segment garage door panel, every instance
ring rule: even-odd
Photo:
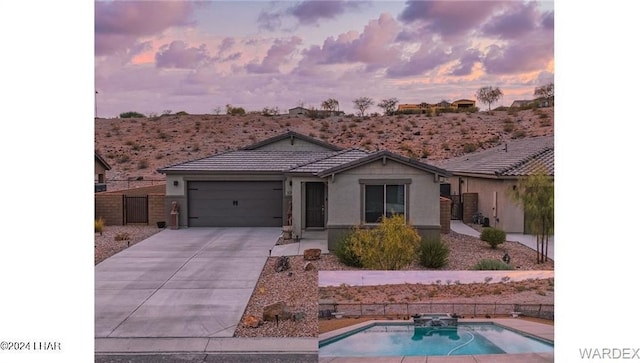
[[[198,181],[189,183],[188,205],[189,226],[282,226],[282,212],[283,194],[281,181],[239,182]]]

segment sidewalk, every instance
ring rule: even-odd
[[[327,234],[326,229],[321,231],[305,231],[301,237],[299,242],[295,242],[282,245],[277,245],[272,248],[270,257],[303,255],[305,249],[321,249],[321,254],[329,253],[328,247]]]
[[[513,241],[518,242],[536,251],[536,236],[517,233],[508,233],[506,237],[507,241]],[[451,230],[457,233],[462,234],[468,235],[474,237],[479,238],[481,232],[479,232],[465,224],[459,220],[451,220]],[[548,257],[554,261],[554,235],[549,237],[548,253]]]

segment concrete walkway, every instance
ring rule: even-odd
[[[507,233],[506,237],[507,241],[513,241],[518,242],[526,246],[536,250],[536,236],[516,233]],[[480,232],[477,231],[459,220],[451,220],[451,230],[457,233],[471,236],[479,238]],[[548,253],[548,257],[553,260],[554,258],[554,236],[550,236],[549,241]]]
[[[271,252],[271,256],[290,256],[303,255],[305,249],[321,249],[322,253],[329,253],[328,247],[327,230],[321,231],[304,231],[299,242],[296,242],[282,245],[278,245],[273,248]]]
[[[268,251],[275,243],[280,233],[278,228],[191,228],[178,230],[165,230],[109,258],[95,267],[95,338],[120,337],[232,337],[268,256]]]
[[[244,355],[271,354],[274,359],[292,359],[317,354],[317,338],[232,338],[271,250],[281,234],[281,228],[188,228],[178,230],[164,230],[107,259],[95,267],[95,345],[96,361],[109,362],[114,357],[132,359],[145,356],[139,361],[171,361],[177,355],[186,354],[197,361],[216,361],[215,356],[223,353],[231,357],[229,361],[242,361]]]

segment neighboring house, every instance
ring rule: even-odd
[[[471,108],[475,107],[476,103],[475,101],[466,99],[461,99],[450,103],[445,100],[435,104],[424,103],[416,104],[399,104],[397,111],[399,113],[434,113],[440,110],[453,110]]]
[[[451,105],[452,108],[457,109],[473,108],[476,107],[476,101],[472,100],[465,99],[461,99],[453,102]]]
[[[159,172],[166,174],[166,211],[174,200],[180,205],[180,225],[194,227],[233,226],[278,226],[291,225],[293,235],[302,236],[305,230],[328,229],[329,248],[333,248],[346,232],[356,225],[375,226],[383,215],[403,214],[422,236],[438,236],[440,232],[440,183],[451,174],[445,170],[386,151],[370,152],[357,149],[345,149],[293,132],[288,132],[244,148],[162,168]]]
[[[513,108],[518,108],[522,107],[533,106],[534,104],[538,107],[544,108],[546,107],[550,107],[550,102],[548,99],[544,98],[537,98],[533,100],[514,100],[511,105],[510,107]]]
[[[296,107],[288,110],[289,115],[308,115],[308,114],[310,110],[302,107]]]
[[[103,192],[107,190],[106,183],[106,179],[105,175],[106,171],[111,169],[111,167],[103,157],[95,150],[95,163],[94,172],[95,192]]]
[[[289,115],[300,115],[318,117],[344,116],[346,114],[342,111],[337,111],[312,109],[308,109],[301,107],[297,107],[289,109]]]
[[[511,105],[510,107],[513,108],[517,108],[524,107],[528,106],[534,102],[533,100],[514,100]]]
[[[491,226],[499,228],[510,233],[529,233],[523,209],[509,197],[508,190],[514,188],[519,179],[541,171],[547,175],[554,176],[554,136],[544,136],[511,141],[493,148],[442,161],[439,166],[450,171],[452,176],[449,180],[452,197],[455,206],[458,197],[462,194],[477,194],[477,199],[473,198],[474,210],[470,210],[467,206],[462,205],[459,210],[467,212],[463,219],[470,218],[471,213],[480,212],[485,217],[489,217]]]
[[[399,104],[398,107],[397,112],[400,113],[426,113],[429,111],[429,107],[430,105],[426,103],[423,103],[419,104]]]

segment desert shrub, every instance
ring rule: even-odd
[[[448,246],[438,238],[427,238],[422,240],[420,245],[419,258],[420,264],[428,268],[439,268],[444,266],[448,263],[449,250]]]
[[[130,235],[126,232],[120,232],[122,233],[118,233],[114,238],[115,241],[122,241],[129,240],[131,239]]]
[[[149,162],[145,159],[138,161],[138,165],[137,165],[139,170],[146,169],[149,167]]]
[[[475,270],[513,270],[513,267],[499,260],[489,259],[484,259],[479,261],[476,265],[474,265],[472,269]]]
[[[100,235],[102,235],[104,227],[104,220],[102,217],[98,217],[100,218],[94,220],[94,229],[95,233],[100,233]]]
[[[141,118],[145,117],[145,115],[134,111],[128,111],[130,112],[125,112],[120,114],[119,117],[122,118]]]
[[[493,250],[501,243],[505,242],[506,238],[506,233],[500,229],[489,227],[482,229],[480,237],[481,240],[486,241],[490,245]]]
[[[503,131],[509,133],[513,131],[514,129],[514,124],[511,122],[505,122],[503,126]]]
[[[352,242],[351,233],[343,238],[339,241],[334,252],[337,258],[343,263],[348,266],[357,267],[362,267],[362,263],[359,258],[357,254],[353,250],[351,240]]]
[[[549,119],[543,119],[545,120],[540,120],[539,125],[542,127],[547,127],[552,125],[551,120]]]
[[[121,164],[124,163],[129,162],[131,160],[129,155],[125,154],[122,154],[117,158],[117,162]]]
[[[518,139],[526,137],[526,131],[524,130],[518,130],[514,132],[512,136],[512,139]]]
[[[468,143],[463,145],[463,150],[465,153],[469,153],[473,152],[477,150],[477,146],[476,144]]]
[[[406,223],[404,215],[394,215],[391,217],[384,217],[381,223],[375,229],[357,229],[351,233],[349,237],[352,251],[358,256],[364,268],[370,269],[387,270],[396,270],[401,269],[409,265],[414,259],[420,244],[420,237],[416,230],[410,225]]]

